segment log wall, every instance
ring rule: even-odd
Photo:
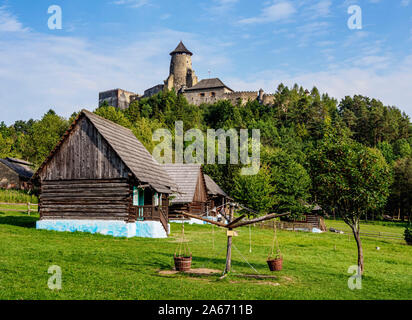
[[[130,193],[127,179],[102,179],[100,180],[77,180],[55,181],[43,181],[41,186],[40,205],[39,207],[41,219],[88,219],[127,220],[129,213]]]

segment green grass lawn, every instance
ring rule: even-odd
[[[35,230],[36,215],[0,213],[0,299],[273,299],[412,299],[412,247],[400,242],[364,238],[365,264],[365,275],[362,282],[363,289],[353,291],[348,288],[348,268],[356,263],[356,245],[352,237],[330,233],[318,234],[284,231],[279,231],[279,240],[284,259],[284,270],[273,274],[278,278],[259,280],[242,277],[241,274],[252,274],[271,275],[265,262],[273,239],[273,231],[252,227],[252,253],[249,252],[249,228],[239,229],[239,236],[234,238],[233,259],[233,273],[220,281],[219,275],[207,276],[193,276],[182,274],[159,274],[159,270],[171,270],[173,263],[173,255],[177,247],[181,226],[172,223],[172,235],[167,239],[120,239],[107,236],[76,233],[63,233]],[[226,235],[224,230],[207,226],[186,226],[185,230],[193,256],[193,268],[206,268],[223,270],[225,262]],[[47,271],[52,264],[62,267],[62,291],[48,290],[47,282],[50,275]],[[403,233],[402,227],[374,226],[395,233]],[[327,221],[328,228],[337,222]],[[364,225],[363,230],[369,230],[370,225]]]

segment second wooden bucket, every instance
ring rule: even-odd
[[[270,271],[280,271],[282,270],[283,262],[283,258],[281,257],[276,259],[271,259],[267,260],[267,261]]]
[[[185,272],[190,271],[191,268],[192,256],[188,257],[181,256],[183,257],[177,256],[175,254],[174,259],[175,267],[176,271],[181,271]]]

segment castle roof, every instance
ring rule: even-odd
[[[194,54],[188,50],[185,46],[181,40],[180,42],[174,51],[171,52],[170,55],[181,53],[183,53],[188,54],[192,56]]]
[[[221,88],[226,88],[232,91],[234,91],[228,87],[218,78],[213,78],[211,79],[204,79],[197,83],[195,86],[185,89],[185,91],[192,91],[208,89]]]

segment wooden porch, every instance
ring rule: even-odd
[[[129,222],[144,221],[160,221],[166,232],[168,232],[168,206],[142,205],[144,206],[132,206],[132,209],[129,215]]]

